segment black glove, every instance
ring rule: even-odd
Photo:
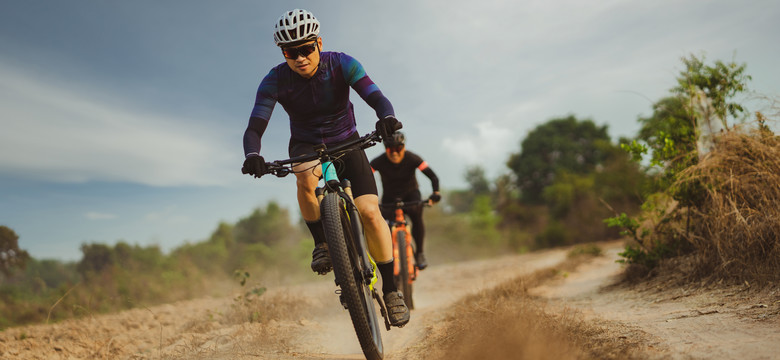
[[[429,196],[429,200],[430,200],[434,203],[438,203],[441,199],[441,195],[437,192],[435,192]]]
[[[376,131],[381,137],[384,142],[391,138],[392,134],[397,130],[402,129],[402,123],[392,116],[388,116],[382,119],[381,119],[376,122]]]
[[[267,173],[267,168],[263,157],[258,155],[249,155],[245,160],[243,164],[242,171],[243,174],[248,174],[253,175],[256,179]]]

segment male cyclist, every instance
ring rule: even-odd
[[[376,123],[376,130],[383,139],[388,139],[392,132],[401,128],[401,124],[395,117],[392,105],[368,76],[360,63],[349,55],[338,52],[323,52],[319,21],[307,10],[297,9],[283,13],[274,26],[274,41],[281,49],[286,62],[273,67],[260,83],[255,102],[243,140],[245,156],[242,172],[259,177],[267,172],[264,158],[260,155],[261,139],[276,103],[280,103],[289,116],[291,137],[288,149],[289,157],[312,154],[316,145],[323,144],[329,147],[358,138],[353,106],[349,99],[350,88],[354,89],[363,100],[374,109],[379,119]],[[409,311],[404,302],[402,293],[397,290],[393,280],[393,260],[391,235],[378,207],[377,188],[365,151],[351,151],[335,163],[339,178],[351,180],[356,205],[363,221],[370,253],[376,261],[383,283],[382,290],[392,326],[404,326],[409,320]],[[318,161],[295,164],[298,203],[303,217],[313,236],[315,244],[311,269],[324,275],[332,269],[320,215],[319,203],[314,194],[321,171]]]
[[[394,203],[398,198],[405,202],[421,201],[421,195],[416,178],[416,170],[419,170],[429,178],[431,182],[433,192],[427,200],[432,203],[441,201],[438,177],[421,157],[405,148],[405,135],[400,132],[395,132],[390,139],[385,140],[384,144],[386,149],[385,153],[377,157],[370,162],[373,170],[379,172],[382,182],[383,193],[382,204]],[[404,209],[411,221],[411,230],[416,246],[415,260],[418,268],[423,271],[428,265],[423,249],[425,231],[422,214],[422,206]],[[382,211],[384,218],[389,220],[395,217],[393,209],[383,208]]]

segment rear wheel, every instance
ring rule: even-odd
[[[414,308],[412,293],[412,284],[411,271],[415,271],[412,264],[410,268],[410,261],[413,261],[409,253],[409,246],[405,231],[399,231],[397,234],[397,242],[399,258],[397,261],[399,262],[399,273],[397,277],[397,288],[402,291],[406,305],[410,310]]]
[[[364,283],[361,268],[361,259],[354,245],[357,234],[352,234],[350,220],[344,200],[338,195],[334,193],[327,193],[323,199],[321,205],[322,220],[336,281],[340,287],[342,300],[346,305],[363,352],[368,360],[379,360],[383,358],[383,347],[381,338],[380,325],[377,319],[371,292],[368,285]],[[358,222],[360,219],[351,219]]]

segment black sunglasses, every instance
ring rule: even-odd
[[[312,53],[317,49],[317,42],[316,42],[295,47],[282,48],[282,52],[285,58],[294,60],[298,58],[298,56],[308,57]]]
[[[386,150],[390,150],[388,151],[393,152],[399,153],[404,149],[404,145],[400,145],[396,146],[392,146],[386,147]]]

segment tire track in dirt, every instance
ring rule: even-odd
[[[631,328],[638,328],[659,342],[653,351],[647,356],[676,359],[776,359],[780,357],[780,322],[777,315],[780,311],[777,290],[767,296],[759,294],[736,296],[746,290],[738,288],[700,289],[693,286],[689,288],[648,289],[643,284],[632,288],[624,286],[612,286],[621,270],[621,265],[615,262],[624,248],[618,244],[605,249],[605,255],[581,266],[562,281],[546,284],[531,290],[532,294],[552,300],[559,305],[579,309],[587,319],[601,319]]]

